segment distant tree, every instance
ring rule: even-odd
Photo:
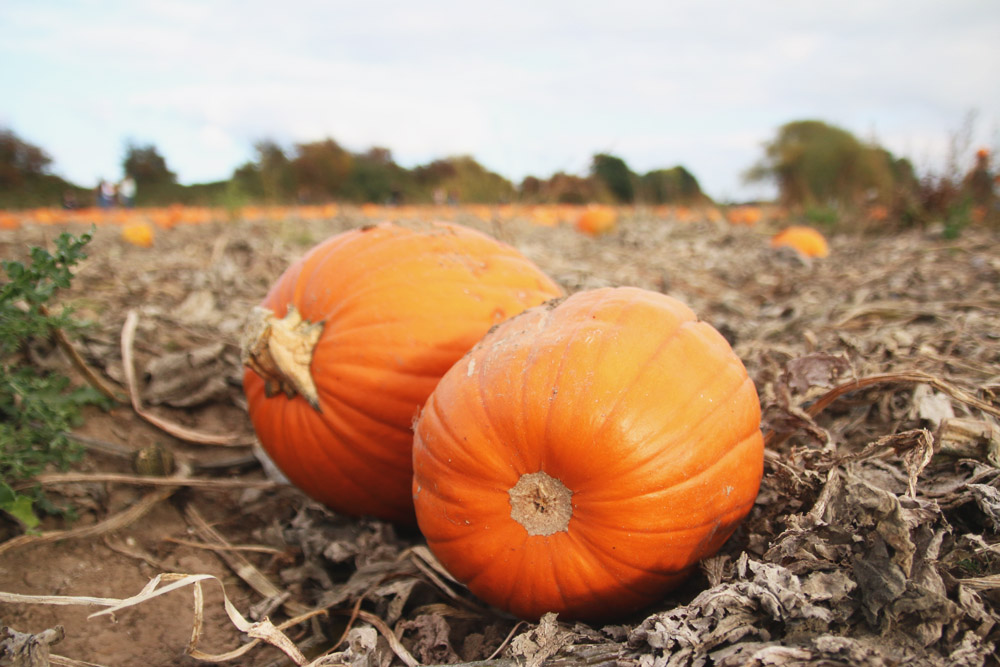
[[[8,129],[0,129],[0,189],[6,189],[19,188],[32,179],[47,173],[48,168],[52,162],[50,156],[42,149],[21,139],[12,131]]]
[[[296,154],[291,164],[300,197],[312,199],[322,199],[335,197],[341,194],[341,189],[347,180],[353,166],[353,156],[330,137],[326,140],[296,145]]]
[[[342,193],[345,198],[357,201],[372,202],[384,202],[397,200],[405,189],[406,172],[396,164],[389,149],[382,147],[372,147],[366,153],[354,154],[350,173],[342,188]]]
[[[895,160],[889,152],[879,147],[861,142],[849,132],[817,120],[805,120],[788,123],[780,128],[776,137],[765,145],[765,157],[743,175],[748,182],[771,180],[777,184],[782,202],[794,206],[855,206],[876,200],[890,202],[896,194],[897,179],[903,177],[908,163]]]
[[[435,190],[443,190],[451,197],[467,202],[491,203],[510,200],[515,193],[515,187],[508,179],[485,168],[469,155],[460,155],[432,161],[433,162],[415,167],[412,171],[413,181],[424,197]]]
[[[296,189],[295,178],[290,160],[283,149],[274,141],[270,139],[260,139],[253,145],[258,158],[253,170],[248,173],[247,177],[252,177],[255,171],[257,180],[257,189],[252,192],[259,192],[266,201],[279,202],[287,201],[294,197]]]
[[[541,179],[529,175],[523,179],[519,187],[520,194],[522,199],[530,201],[536,201],[540,199],[543,193],[544,183]]]
[[[593,155],[590,171],[591,176],[602,182],[610,193],[618,203],[632,203],[635,199],[635,175],[621,158],[603,153]]]
[[[558,172],[543,183],[541,200],[559,203],[572,204],[581,204],[601,200],[603,185],[594,178],[582,177],[562,172]]]
[[[142,191],[142,186],[153,185],[157,186],[176,184],[176,175],[167,166],[166,161],[153,144],[141,146],[129,141],[126,145],[125,156],[122,163],[124,173],[133,177]]]
[[[682,204],[689,205],[708,199],[703,193],[697,180],[689,171],[682,166],[676,166],[669,169],[659,169],[648,172],[640,177],[640,188],[643,201],[653,204]]]
[[[445,180],[455,177],[457,173],[457,169],[453,163],[446,159],[437,159],[425,165],[418,165],[412,171],[415,182],[422,188],[431,188],[440,186]]]
[[[505,178],[487,169],[472,157],[467,155],[451,157],[447,160],[454,166],[455,174],[451,179],[446,179],[442,185],[455,197],[464,202],[491,203],[510,200],[513,196],[515,191],[513,184]]]

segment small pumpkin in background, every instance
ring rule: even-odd
[[[613,230],[617,223],[617,213],[614,208],[602,205],[590,205],[585,208],[576,219],[576,229],[591,236],[596,236]]]
[[[746,206],[739,206],[728,209],[726,213],[726,219],[730,224],[738,226],[746,226],[751,227],[757,224],[763,217],[762,210],[756,206],[744,205]]]
[[[807,257],[820,258],[829,256],[829,246],[823,235],[815,229],[805,226],[793,225],[774,235],[771,239],[770,244],[772,248],[790,247]]]
[[[121,235],[124,240],[133,245],[145,248],[153,247],[155,237],[155,233],[152,226],[147,222],[143,220],[139,220],[126,223],[121,227]]]
[[[562,289],[516,249],[469,228],[443,222],[418,229],[385,223],[341,233],[319,244],[285,271],[250,317],[243,341],[244,385],[251,421],[264,449],[290,481],[313,498],[344,514],[372,516],[412,524],[412,422],[439,379],[490,327],[530,307],[562,294]]]
[[[754,505],[762,474],[763,454],[759,401],[753,382],[725,339],[681,302],[665,295],[636,288],[607,288],[577,293],[562,301],[533,308],[495,328],[443,377],[426,404],[415,427],[413,494],[419,526],[440,562],[482,600],[529,620],[554,611],[562,618],[607,619],[650,605],[685,578],[699,560],[716,552]]]

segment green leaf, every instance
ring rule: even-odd
[[[33,510],[33,502],[30,497],[18,494],[5,483],[0,481],[0,509],[10,515],[23,524],[26,528],[30,530],[38,526],[40,522]]]

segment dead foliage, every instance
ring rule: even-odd
[[[278,476],[232,462],[232,449],[253,440],[241,395],[237,344],[244,317],[290,261],[327,235],[365,222],[346,213],[332,220],[284,220],[172,229],[150,251],[129,246],[112,234],[99,234],[68,298],[98,325],[72,346],[79,357],[155,428],[180,461],[179,470],[155,482],[122,468],[136,443],[121,429],[98,434],[90,470],[40,478],[48,488],[94,511],[90,524],[13,539],[0,546],[0,572],[30,567],[28,543],[47,542],[66,550],[93,539],[147,567],[169,565],[176,548],[211,554],[231,576],[158,571],[141,591],[27,591],[3,593],[5,623],[14,608],[17,626],[0,639],[0,664],[130,664],[126,657],[75,654],[70,641],[97,619],[60,628],[32,627],[30,609],[42,604],[99,606],[114,616],[154,609],[171,589],[190,589],[195,613],[189,641],[161,659],[264,665],[615,665],[626,667],[729,665],[995,665],[1000,623],[1000,259],[996,233],[972,228],[950,241],[919,231],[872,237],[832,236],[831,257],[816,261],[767,247],[768,230],[656,219],[640,212],[603,237],[588,238],[567,227],[538,228],[520,220],[491,225],[459,218],[519,247],[569,291],[609,285],[633,285],[666,292],[685,301],[732,342],[758,386],[767,441],[765,474],[756,507],[736,535],[686,584],[649,610],[603,628],[549,617],[531,625],[484,607],[438,565],[418,536],[378,521],[337,516],[281,485]],[[128,543],[130,532],[153,503],[172,503],[184,528],[145,545]],[[225,593],[219,602],[239,639],[226,650],[203,649],[207,636],[223,633],[220,614],[211,626],[203,585],[216,581]],[[0,237],[3,254],[10,257],[51,232],[29,227]],[[120,513],[109,510],[108,488],[153,486]],[[235,499],[238,516],[205,518],[220,493]]]

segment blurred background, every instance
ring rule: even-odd
[[[990,216],[997,186],[991,158],[1000,143],[1000,4],[992,0],[797,2],[530,2],[517,0],[499,5],[431,0],[422,3],[268,2],[36,2],[6,0],[0,14],[0,207],[94,206],[102,179],[118,185],[128,175],[137,183],[133,202],[145,206],[179,203],[206,206],[346,202],[697,204],[773,201],[816,211],[875,207],[876,216],[916,221],[930,209],[963,206]]]

